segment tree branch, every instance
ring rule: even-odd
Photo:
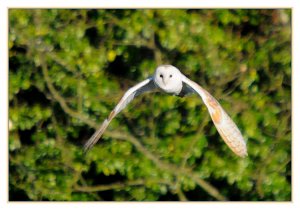
[[[178,196],[180,201],[188,201],[188,200],[183,192],[179,187],[176,191],[176,192]]]
[[[123,182],[119,182],[105,185],[89,186],[85,186],[75,185],[74,188],[76,191],[87,192],[105,191],[110,190],[117,189],[121,189],[130,186],[134,186],[145,185],[149,183],[155,183],[167,185],[170,185],[171,183],[167,181],[163,180],[145,180],[141,179],[139,180],[131,180],[121,183]]]
[[[47,86],[52,96],[60,105],[64,112],[65,112],[70,115],[70,116],[78,119],[92,127],[96,128],[97,126],[97,124],[86,116],[76,111],[75,111],[68,106],[66,101],[64,99],[58,92],[53,85],[48,73],[48,68],[46,63],[44,59],[43,53],[40,53],[40,56],[42,68],[42,72]]]
[[[227,198],[222,195],[221,194],[218,190],[207,182],[200,178],[189,168],[183,167],[179,167],[175,165],[168,163],[166,163],[156,157],[158,156],[152,153],[148,150],[133,136],[126,133],[117,132],[105,131],[106,135],[116,139],[121,139],[126,140],[130,142],[142,153],[148,158],[154,162],[158,167],[171,173],[176,176],[181,175],[187,176],[194,180],[197,184],[201,187],[209,194],[218,200],[227,200]]]

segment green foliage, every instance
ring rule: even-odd
[[[248,10],[244,9],[190,10],[75,10],[55,9],[47,10],[9,9],[9,120],[11,124],[9,134],[9,182],[10,200],[139,200],[221,200],[226,198],[230,200],[271,200],[282,201],[291,200],[291,10]],[[244,159],[236,157],[222,141],[208,115],[206,108],[198,96],[181,98],[159,93],[141,95],[113,120],[100,142],[87,154],[83,154],[82,145],[108,115],[126,89],[151,75],[159,64],[168,63],[176,66],[186,75],[201,85],[215,96],[240,128],[247,142],[249,156]]]

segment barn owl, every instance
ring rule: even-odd
[[[247,156],[247,148],[246,143],[239,129],[215,98],[198,84],[188,78],[179,71],[179,69],[171,65],[161,65],[156,68],[154,75],[139,83],[127,90],[119,102],[111,112],[108,117],[99,128],[86,143],[83,150],[87,151],[93,147],[101,137],[113,118],[120,112],[137,96],[143,93],[157,89],[168,94],[171,94],[183,97],[190,93],[197,93],[202,99],[207,108],[213,122],[217,130],[222,138],[231,150],[237,155],[241,157]]]

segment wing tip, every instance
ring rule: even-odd
[[[100,132],[100,135],[96,135],[98,134],[97,132],[95,136],[92,136],[85,144],[83,148],[84,153],[86,153],[91,150],[92,146],[93,148],[94,146],[98,141],[101,137],[103,132]]]
[[[90,147],[85,145],[83,147],[83,153],[86,154],[87,154],[90,149]]]
[[[242,150],[244,151],[235,151],[235,154],[242,158],[244,158],[248,157],[248,154],[247,150]]]
[[[89,143],[89,141],[87,141],[85,145],[83,147],[83,153],[86,154],[89,152],[93,145],[94,144]]]
[[[105,119],[105,120],[101,126],[92,136],[85,144],[83,147],[84,154],[85,153],[86,153],[97,143],[99,139],[101,139],[102,136],[109,123],[112,120]]]

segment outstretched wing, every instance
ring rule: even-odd
[[[145,80],[132,87],[128,90],[125,93],[119,102],[116,106],[111,112],[108,118],[103,122],[101,126],[91,137],[86,143],[84,146],[84,150],[85,152],[92,148],[97,142],[101,137],[104,132],[113,118],[129,104],[133,99],[135,97],[145,92],[153,90],[156,87],[154,83],[152,78],[149,78]]]
[[[246,143],[241,133],[236,125],[221,106],[215,98],[199,85],[193,81],[189,79],[183,75],[182,81],[189,86],[198,94],[199,94],[202,99],[207,107],[211,117],[219,133],[225,142],[236,155],[243,157],[247,156],[247,150]]]

